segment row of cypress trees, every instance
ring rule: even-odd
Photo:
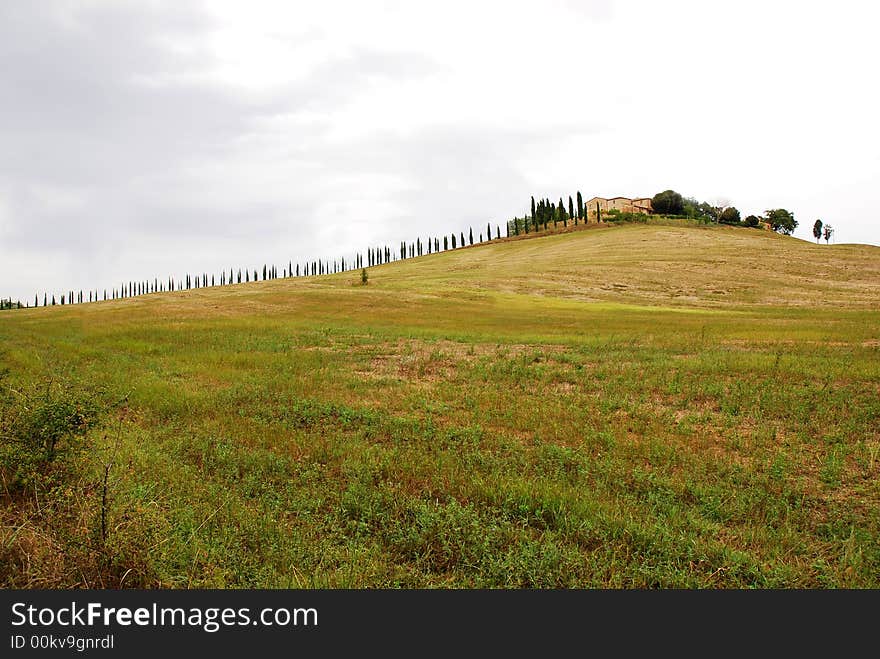
[[[413,243],[401,242],[397,251],[387,246],[369,247],[364,254],[358,253],[353,259],[315,260],[294,264],[290,261],[280,274],[277,266],[264,264],[261,270],[244,268],[224,270],[218,275],[205,273],[185,275],[181,280],[172,278],[122,282],[118,288],[70,291],[58,295],[43,293],[42,306],[73,304],[120,299],[154,293],[160,293],[245,283],[262,280],[291,277],[316,276],[350,271],[462,247],[493,240],[492,223],[487,223],[485,235],[480,231],[476,239],[471,227],[466,237],[463,231],[438,237],[419,238]],[[530,214],[521,218],[515,217],[506,223],[505,237],[547,231],[551,225],[555,228],[586,222],[587,210],[584,206],[581,192],[577,191],[574,200],[569,194],[567,208],[562,197],[555,204],[547,198],[537,200],[531,196]],[[27,308],[29,304],[0,298],[0,310]],[[496,225],[494,239],[501,239],[500,226]],[[39,294],[34,296],[34,307],[40,306]]]
[[[549,230],[551,223],[554,228],[558,228],[560,224],[565,227],[572,223],[575,227],[580,223],[585,223],[588,212],[584,205],[581,191],[576,191],[576,201],[569,194],[567,206],[561,196],[556,204],[546,198],[536,201],[534,196],[531,197],[530,215],[521,218],[515,217],[508,224],[508,235],[517,235]]]
[[[118,287],[77,291],[69,290],[58,295],[44,292],[42,298],[36,293],[33,302],[33,307],[78,304],[121,299],[156,293],[161,293],[270,280],[279,278],[315,276],[345,272],[462,247],[501,238],[500,225],[495,225],[494,232],[491,223],[487,223],[485,234],[478,231],[476,239],[472,227],[466,236],[464,232],[453,233],[439,237],[418,238],[414,243],[401,242],[398,251],[386,246],[369,247],[364,253],[357,253],[354,258],[330,260],[313,260],[295,264],[291,261],[279,271],[278,266],[264,264],[262,269],[230,268],[217,274],[200,273],[196,274],[186,274],[183,278],[151,279],[123,282]],[[14,302],[10,299],[1,299],[0,310],[31,307],[29,303]],[[511,226],[508,222],[506,235],[511,236]]]

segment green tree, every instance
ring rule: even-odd
[[[361,284],[363,285],[367,285],[368,281],[368,276],[366,268],[362,268],[361,275]]]
[[[531,199],[531,217],[533,221],[534,221],[536,213],[536,208],[534,196],[532,196]]]
[[[568,203],[568,214],[569,218],[574,218],[575,216],[574,203],[572,198],[569,194]]]
[[[684,212],[684,200],[681,194],[670,189],[656,194],[652,199],[652,208],[654,213],[669,215],[682,215]]]
[[[792,213],[785,209],[780,208],[765,211],[765,216],[766,220],[774,231],[781,233],[785,235],[790,235],[798,225]]]
[[[760,219],[754,215],[750,215],[745,218],[744,223],[747,227],[751,227],[753,228],[759,226]]]
[[[823,232],[823,223],[821,219],[817,219],[814,224],[813,229],[813,234],[816,239],[817,243],[818,244]]]
[[[728,224],[739,224],[740,220],[740,212],[734,207],[728,207],[721,212],[718,219],[719,223]]]
[[[576,195],[577,205],[577,211],[576,220],[584,218],[583,210],[584,211],[582,195],[580,191],[577,191]]]

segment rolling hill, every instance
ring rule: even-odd
[[[537,238],[504,240],[370,268],[366,287],[357,272],[159,294],[99,303],[0,313],[0,366],[9,369],[10,406],[55,390],[93,402],[100,421],[85,437],[85,447],[28,485],[13,485],[5,462],[1,584],[33,587],[880,587],[880,248],[861,245],[815,245],[764,231],[668,224],[604,226]]]

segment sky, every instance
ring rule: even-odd
[[[880,97],[877,82],[879,8],[873,3],[850,1],[641,2],[604,0],[521,2],[313,2],[4,0],[0,13],[0,295],[33,303],[34,294],[109,288],[123,281],[234,269],[350,255],[369,247],[492,226],[528,211],[530,197],[650,196],[669,188],[711,203],[725,199],[746,215],[780,207],[791,210],[800,225],[794,235],[808,240],[817,217],[835,227],[835,242],[880,245],[877,193],[880,188]]]

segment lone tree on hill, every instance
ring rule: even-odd
[[[654,213],[669,215],[679,215],[683,214],[684,208],[684,200],[682,195],[670,189],[656,194],[652,199],[652,208]]]
[[[813,234],[816,239],[818,245],[821,236],[822,237],[823,232],[823,223],[821,219],[817,219],[813,226]]]
[[[773,209],[765,211],[766,220],[770,225],[773,230],[786,235],[790,235],[798,225],[792,213],[785,209]]]

